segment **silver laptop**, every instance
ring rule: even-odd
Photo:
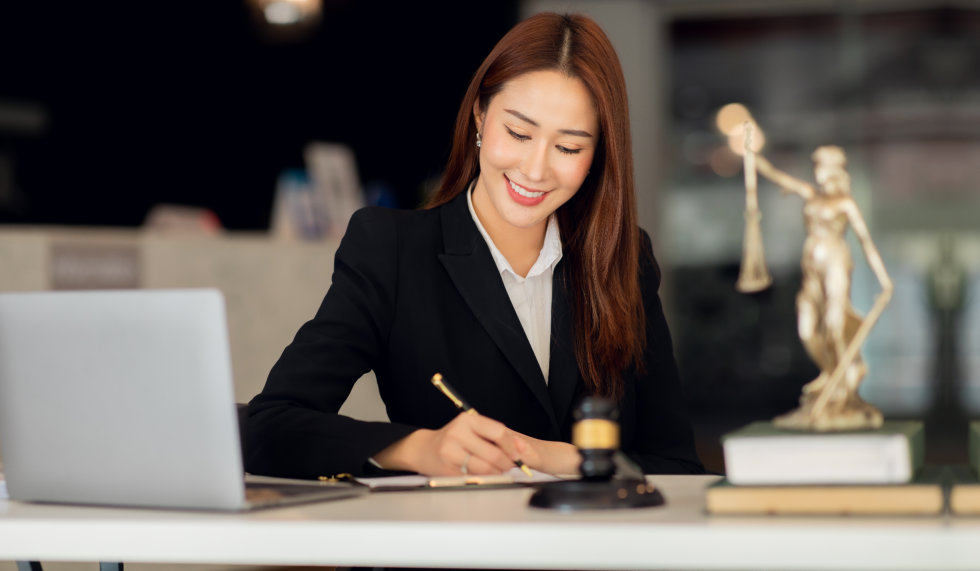
[[[216,510],[237,510],[356,496],[365,490],[349,484],[265,480],[259,489],[246,492],[223,295],[216,289],[173,289],[12,293],[0,293],[0,455],[10,499],[27,501]]]

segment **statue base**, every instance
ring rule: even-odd
[[[857,397],[853,397],[844,403],[829,403],[818,416],[814,414],[813,409],[816,398],[807,398],[800,407],[788,413],[775,417],[772,422],[775,427],[790,430],[824,432],[869,430],[880,428],[883,424],[883,415],[877,408]]]
[[[665,503],[664,497],[655,487],[644,480],[624,479],[613,479],[606,481],[591,481],[581,480],[554,482],[543,484],[530,498],[530,505],[534,507],[553,509],[564,511],[621,509],[658,506]]]

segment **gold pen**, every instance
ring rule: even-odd
[[[470,405],[455,393],[451,389],[448,384],[440,373],[435,373],[431,379],[432,384],[451,400],[458,409],[465,412],[474,414],[477,412]],[[520,459],[516,459],[513,464],[529,477],[534,476],[531,471]]]

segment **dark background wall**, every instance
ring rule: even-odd
[[[0,7],[0,118],[0,161],[0,222],[139,226],[151,206],[162,201],[211,208],[229,229],[266,229],[277,176],[285,168],[302,166],[302,147],[311,140],[345,142],[354,149],[363,184],[387,184],[402,207],[418,205],[425,182],[438,176],[448,153],[453,121],[470,77],[492,46],[516,20],[516,2],[395,2],[326,0],[321,21],[312,34],[294,41],[272,41],[255,23],[244,0],[209,0],[202,2],[65,2],[61,3],[7,2]]]

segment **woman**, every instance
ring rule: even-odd
[[[247,468],[252,473],[297,477],[404,470],[433,475],[490,474],[508,471],[516,460],[549,474],[577,473],[580,459],[571,439],[572,409],[582,395],[602,395],[619,400],[622,449],[647,472],[701,472],[658,293],[659,273],[647,235],[637,228],[624,78],[610,41],[592,19],[546,13],[522,21],[503,37],[474,75],[456,120],[454,143],[442,185],[425,210],[403,211],[369,208],[354,214],[336,255],[333,281],[316,316],[301,328],[271,372],[265,388],[249,405]],[[355,381],[368,370],[374,370],[391,423],[361,422],[336,414]],[[463,415],[429,383],[437,371],[480,413]]]

